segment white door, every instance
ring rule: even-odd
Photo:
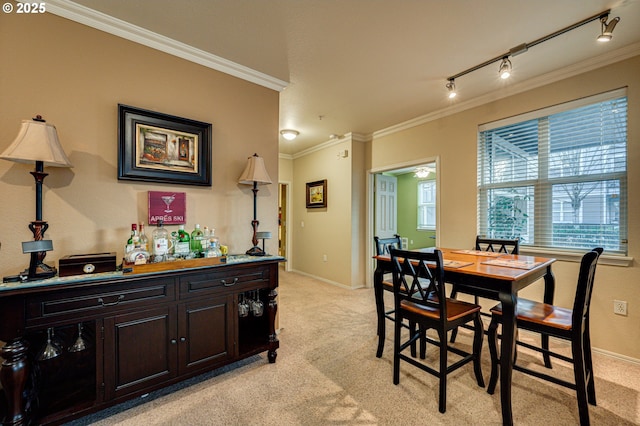
[[[382,238],[386,238],[391,237],[397,233],[397,177],[378,174],[375,177],[375,236]]]

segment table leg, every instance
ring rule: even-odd
[[[515,341],[516,319],[515,315],[516,309],[517,299],[515,294],[500,291],[499,296],[502,306],[502,339],[500,359],[500,390],[503,425],[513,425],[511,399],[511,389],[513,362],[515,351]]]
[[[545,289],[543,299],[544,303],[549,304],[553,304],[555,288],[555,278],[553,274],[550,266],[548,266],[545,276],[544,275]],[[549,336],[545,334],[541,334],[541,345],[544,350],[549,351]],[[544,363],[546,368],[552,368],[551,362],[551,358],[548,352],[543,352],[543,357]]]
[[[377,323],[378,345],[376,355],[376,357],[381,358],[383,353],[385,338],[385,316],[384,299],[382,283],[384,272],[382,268],[379,265],[374,272],[374,291],[377,316]]]

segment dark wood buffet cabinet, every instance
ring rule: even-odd
[[[279,345],[275,330],[275,319],[277,307],[278,263],[282,258],[271,256],[256,258],[241,257],[222,265],[145,274],[126,275],[121,272],[51,279],[43,282],[18,284],[0,287],[0,340],[6,343],[1,351],[3,360],[0,376],[3,394],[2,411],[3,424],[55,424],[85,415],[244,358],[266,351],[269,362],[274,363]],[[49,358],[41,352],[49,340],[55,346],[57,355]],[[244,311],[237,305],[245,301],[256,304],[257,309]],[[82,350],[76,351],[71,348],[80,334],[85,344]]]

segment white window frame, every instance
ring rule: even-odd
[[[437,187],[435,179],[431,179],[427,180],[419,180],[417,186],[417,230],[436,230],[436,206],[437,198],[436,200],[437,192],[436,194]],[[423,200],[424,188],[427,185],[431,187],[429,190],[430,194],[427,198],[430,198],[427,200]],[[425,223],[421,222],[423,217],[427,217]],[[432,216],[433,222],[429,222],[428,218]],[[430,216],[428,212],[429,209],[432,213]]]
[[[538,221],[536,225],[530,224],[530,232],[538,233],[551,232],[548,228],[553,222],[553,204],[551,184],[547,179],[548,169],[539,171],[538,179],[526,180],[515,180],[510,182],[487,184],[482,184],[483,164],[480,135],[483,132],[526,121],[538,119],[558,113],[626,96],[626,88],[613,91],[516,116],[479,126],[478,150],[478,234],[484,234],[484,226],[488,226],[487,203],[488,190],[503,188],[534,188],[535,197],[535,209]],[[621,250],[609,252],[615,256],[622,257],[627,261],[619,263],[624,265],[630,258],[626,257],[627,249],[627,234],[628,230],[627,221],[627,170],[600,176],[592,181],[601,181],[614,180],[619,182],[620,188],[620,199],[619,218]],[[533,253],[548,253],[553,251],[568,252],[572,250],[559,247],[545,247],[533,245],[522,245],[523,251],[529,251]],[[537,142],[539,147],[550,142],[541,139]],[[507,147],[514,156],[518,156],[517,152],[513,151],[514,147]],[[540,153],[546,152],[545,148],[539,148]],[[560,217],[564,216],[561,209],[558,213]],[[605,206],[606,214],[609,215],[608,206]],[[545,194],[543,198],[540,194]]]

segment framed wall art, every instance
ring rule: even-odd
[[[163,219],[163,225],[186,224],[186,192],[148,191],[148,225],[157,225],[159,219]]]
[[[118,180],[126,180],[190,185],[211,186],[212,125],[211,124],[118,104],[118,135],[119,141],[118,150]]]
[[[306,208],[327,208],[327,179],[313,182],[306,183]]]

